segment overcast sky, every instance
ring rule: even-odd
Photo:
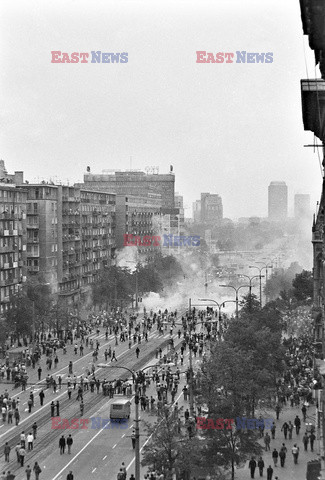
[[[308,37],[303,37],[298,0],[251,0],[175,1],[171,2],[151,0],[86,1],[2,0],[0,6],[1,145],[0,153],[9,171],[24,170],[27,180],[58,179],[73,182],[82,180],[87,164],[93,173],[100,173],[104,169],[143,169],[147,166],[159,166],[160,173],[167,173],[172,163],[176,177],[176,190],[184,195],[184,202],[189,208],[202,191],[221,194],[226,217],[235,217],[267,214],[267,187],[272,180],[284,180],[289,188],[289,204],[291,211],[294,193],[311,193],[313,207],[321,191],[321,177],[317,154],[302,145],[314,143],[312,133],[303,131],[301,108],[300,79],[306,77],[306,63],[309,78],[315,78],[314,57],[308,46]],[[196,64],[196,50],[211,52],[273,52],[273,63],[265,64]],[[53,50],[64,52],[128,52],[128,63],[52,64],[50,55]]]

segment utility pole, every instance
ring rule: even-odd
[[[135,478],[136,480],[140,480],[140,436],[139,421],[140,423],[139,414],[139,397],[138,378],[137,378],[134,373],[133,375],[135,379]]]
[[[258,275],[260,283],[260,305],[262,309],[262,278],[264,278],[264,275],[261,274],[262,270],[268,267],[263,267],[261,268],[257,266],[249,266],[249,268],[255,268],[259,270],[259,275]]]

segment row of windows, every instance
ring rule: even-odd
[[[23,202],[26,200],[27,196],[27,194],[22,192],[18,192],[17,190],[11,190],[1,189],[0,187],[0,199],[7,199],[10,201],[19,202]]]

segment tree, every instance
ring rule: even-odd
[[[130,302],[135,290],[134,281],[130,269],[125,267],[112,266],[101,271],[96,282],[93,285],[92,289],[93,299],[93,303],[107,310],[109,305],[115,305],[120,300]]]
[[[163,473],[165,479],[170,480],[173,478],[173,471],[186,474],[192,471],[195,465],[199,464],[200,456],[196,438],[190,439],[187,430],[182,427],[177,413],[167,406],[162,409],[161,414],[153,425],[145,423],[147,432],[150,437],[150,442],[147,443],[143,450],[143,456],[142,465],[149,466],[158,471]]]
[[[199,388],[202,395],[201,402],[206,404],[208,408],[207,417],[213,419],[234,419],[238,417],[254,417],[251,407],[252,390],[258,381],[256,369],[251,372],[254,359],[251,355],[244,354],[238,347],[234,350],[223,341],[213,349],[210,359],[203,361]],[[205,462],[211,466],[222,466],[231,470],[234,479],[235,466],[245,462],[252,453],[260,454],[261,448],[257,441],[256,432],[236,428],[228,429],[225,424],[224,428],[207,430],[203,431],[207,447],[202,453]],[[213,422],[210,422],[210,427],[213,427]]]
[[[301,303],[302,302],[310,304],[312,300],[313,296],[313,277],[311,271],[303,270],[302,272],[296,275],[292,282],[293,290],[293,294],[297,301]]]

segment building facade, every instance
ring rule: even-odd
[[[159,234],[159,228],[161,213],[161,194],[157,194],[146,197],[120,195],[116,195],[116,244],[117,248],[123,248],[124,244],[124,235],[129,234],[140,237],[141,239],[145,236],[153,236]],[[143,246],[139,245],[137,248],[138,258],[140,262],[149,262],[153,260],[158,247],[152,245],[148,246]]]
[[[200,216],[201,222],[206,224],[217,225],[221,223],[223,218],[223,209],[222,200],[220,196],[216,194],[205,193],[201,193],[201,198],[200,205],[201,209]]]
[[[300,4],[303,33],[309,37],[309,45],[315,55],[315,64],[319,66],[322,79],[301,79],[301,89],[302,109],[304,129],[313,133],[320,143],[315,138],[313,142],[317,144],[316,148],[320,147],[323,155],[323,173],[322,191],[318,211],[314,219],[312,229],[313,259],[313,280],[314,284],[313,297],[314,336],[316,351],[314,364],[318,366],[322,379],[322,388],[315,391],[316,401],[316,414],[317,438],[319,438],[319,480],[325,480],[325,394],[325,369],[324,365],[325,351],[325,279],[325,245],[324,228],[325,224],[324,211],[325,178],[324,174],[325,160],[325,40],[325,5],[323,1],[317,0],[301,0]]]
[[[17,186],[14,182],[20,183],[22,179],[22,173],[18,172],[14,175],[8,175],[5,169],[3,160],[0,160],[0,313],[3,313],[9,309],[11,305],[11,296],[18,292],[26,280],[27,231],[26,226],[26,214],[27,192],[24,188]]]
[[[288,218],[288,191],[286,183],[282,181],[272,181],[268,188],[268,217],[270,221],[282,221]]]
[[[162,207],[169,208],[174,208],[175,177],[173,173],[163,174],[148,174],[141,171],[116,171],[111,173],[95,174],[88,173],[84,175],[84,185],[77,184],[84,188],[115,193],[121,195],[139,197],[147,197],[153,194],[160,194],[162,201]]]
[[[84,299],[90,291],[90,286],[96,279],[100,270],[105,266],[110,266],[115,256],[115,206],[116,202],[115,195],[102,192],[90,191],[71,186],[43,184],[32,185],[28,184],[26,188],[28,193],[27,202],[27,269],[29,274],[41,274],[44,281],[51,284],[52,292],[64,297],[71,303]]]

